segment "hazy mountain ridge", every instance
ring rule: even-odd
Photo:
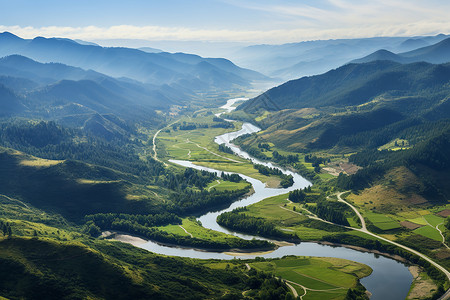
[[[48,39],[40,37],[29,40],[22,39],[9,33],[2,33],[0,37],[0,56],[18,54],[26,56],[41,62],[58,62],[87,69],[91,69],[115,77],[126,77],[143,82],[157,85],[168,84],[175,84],[194,77],[198,77],[199,73],[198,62],[203,61],[214,65],[219,68],[216,73],[210,73],[209,76],[217,76],[215,82],[228,79],[230,86],[250,85],[251,81],[256,79],[267,78],[261,74],[240,68],[228,61],[226,70],[222,70],[214,59],[207,59],[192,55],[192,59],[195,63],[180,59],[181,54],[159,53],[149,53],[136,49],[116,47],[108,48],[92,45],[82,45],[70,40],[52,38]],[[239,80],[234,80],[230,76],[226,76],[227,72],[239,77]],[[206,87],[214,88],[211,82]],[[182,54],[187,58],[190,54]]]
[[[337,152],[352,152],[367,148],[377,148],[398,137],[410,127],[418,126],[447,119],[450,114],[449,88],[450,78],[450,63],[437,65],[421,62],[405,64],[389,61],[375,61],[361,64],[348,64],[321,75],[300,78],[274,88],[240,105],[234,114],[238,118],[244,114],[253,119],[262,115],[257,123],[263,130],[252,144],[270,142],[281,148],[296,152],[313,151],[320,149]]]
[[[405,63],[420,62],[420,61],[437,64],[443,63],[450,62],[450,38],[448,38],[436,44],[419,48],[411,51],[396,54],[387,50],[382,49],[375,52],[369,55],[359,59],[353,60],[352,63],[362,63],[369,62],[377,60],[388,60],[397,62],[401,63]]]
[[[375,61],[363,64],[348,64],[321,75],[306,77],[291,81],[271,89],[239,106],[237,110],[243,110],[250,113],[254,113],[259,109],[273,111],[293,108],[298,109],[310,107],[316,108],[329,106],[342,107],[349,105],[359,105],[370,102],[378,96],[386,95],[386,93],[407,96],[423,90],[434,90],[440,88],[447,89],[445,85],[450,78],[450,64],[436,65],[425,63],[416,63],[403,65],[395,62],[387,61]]]
[[[285,81],[304,76],[321,74],[331,69],[336,68],[353,60],[369,54],[381,49],[398,52],[410,51],[424,46],[428,46],[441,41],[449,36],[441,34],[436,36],[416,37],[386,37],[351,39],[321,40],[277,45],[257,45],[246,47],[234,53],[230,54],[232,60],[243,66],[259,71],[267,75],[280,78]]]

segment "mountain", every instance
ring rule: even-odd
[[[166,110],[172,105],[179,105],[192,98],[181,87],[172,88],[167,85],[155,86],[131,80],[117,79],[108,76],[91,70],[87,71],[77,67],[68,66],[60,63],[40,63],[20,55],[12,55],[0,59],[0,84],[3,84],[2,111],[2,116],[21,116],[31,118],[43,118],[49,120],[55,120],[72,127],[84,127],[84,123],[93,116],[108,114],[121,118],[152,122],[158,118],[155,113],[155,109]]]
[[[229,61],[221,64],[227,68],[222,69],[214,59],[209,59],[187,54],[149,53],[137,49],[113,47],[108,48],[92,45],[83,45],[71,40],[54,38],[37,37],[31,40],[25,40],[6,32],[0,35],[0,56],[5,56],[15,54],[23,55],[40,62],[57,62],[86,69],[90,69],[114,77],[125,77],[145,83],[149,83],[153,85],[176,84],[189,88],[185,83],[197,79],[203,82],[197,85],[201,91],[217,88],[248,87],[253,80],[269,79],[261,74],[240,68]],[[204,62],[214,65],[217,69],[211,70]],[[206,82],[202,81],[202,75],[213,79]]]
[[[263,129],[254,140],[248,139],[241,146],[257,145],[269,141],[282,149],[296,152],[309,151],[320,149],[333,149],[333,151],[356,151],[366,147],[377,148],[400,136],[399,134],[410,127],[447,119],[450,112],[449,89],[450,75],[450,64],[436,65],[422,62],[409,64],[402,64],[386,60],[360,64],[349,64],[321,75],[300,78],[271,89],[260,95],[241,104],[234,113],[235,117],[255,122]]]
[[[63,79],[72,80],[83,80],[85,79],[94,80],[108,77],[104,75],[91,70],[87,71],[80,68],[70,66],[59,63],[40,63],[26,57],[19,55],[12,55],[0,58],[0,74],[6,76],[21,78],[26,78],[42,85],[53,83]]]
[[[361,63],[370,62],[376,60],[389,60],[404,63],[420,62],[421,61],[437,64],[443,63],[450,62],[450,37],[435,44],[419,48],[411,51],[395,54],[386,50],[379,50],[369,55],[359,59],[353,60],[352,63]]]
[[[22,103],[18,96],[12,91],[6,87],[4,85],[0,84],[0,116],[4,117],[10,115],[19,113],[25,110],[26,108]]]
[[[371,62],[379,60],[384,60],[397,62],[402,63],[406,63],[407,59],[402,57],[399,55],[384,49],[380,49],[382,50],[378,50],[371,54],[363,58],[354,60],[350,63],[364,63]]]
[[[418,94],[424,91],[429,91],[435,93],[439,93],[449,90],[446,86],[450,79],[450,64],[436,65],[425,63],[416,63],[403,65],[395,62],[385,61],[377,61],[363,64],[349,64],[321,75],[306,77],[291,81],[267,91],[259,96],[248,101],[239,106],[237,110],[243,110],[250,113],[254,113],[260,109],[272,111],[287,109],[318,108],[330,106],[335,107],[344,107],[350,105],[360,105],[371,102],[378,97],[403,96]]]
[[[148,47],[142,47],[137,49],[148,53],[160,53],[165,51],[159,49]]]
[[[409,37],[384,37],[357,39],[320,40],[278,45],[256,45],[243,48],[229,55],[232,60],[242,66],[261,72],[266,75],[279,78],[281,82],[304,76],[321,74],[331,69],[336,68],[352,60],[369,54],[380,49],[385,49],[389,51],[400,52],[413,50],[417,48],[430,45],[438,42],[448,37],[441,34],[436,36],[407,38]]]

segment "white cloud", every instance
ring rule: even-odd
[[[396,24],[385,23],[379,24],[368,23],[357,26],[349,26],[349,24],[327,28],[311,28],[301,27],[293,29],[263,30],[211,30],[176,27],[142,26],[124,25],[105,27],[88,26],[84,27],[60,27],[56,26],[42,27],[0,26],[0,31],[8,31],[24,38],[33,38],[37,36],[52,37],[65,37],[74,39],[93,40],[124,39],[137,39],[153,41],[160,40],[191,41],[236,42],[265,43],[281,43],[320,39],[355,38],[381,36],[402,36],[425,35],[441,33],[450,33],[450,21],[440,21],[430,22],[423,19],[415,22]]]

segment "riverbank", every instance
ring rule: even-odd
[[[104,231],[101,236],[102,238],[112,240],[118,241],[130,244],[137,247],[140,247],[145,244],[151,242],[162,246],[174,248],[187,249],[203,252],[230,253],[231,256],[236,255],[255,255],[263,253],[267,254],[272,252],[281,247],[274,243],[275,247],[271,249],[263,248],[242,249],[238,248],[210,248],[192,247],[180,245],[169,243],[165,243],[153,240],[145,239],[145,237],[141,237],[129,234],[124,232],[112,231]],[[291,243],[286,242],[287,245]]]
[[[239,249],[235,248],[229,249],[212,249],[195,247],[191,247],[167,243],[163,243],[155,241],[151,241],[160,245],[175,248],[190,249],[198,251],[209,252],[209,251],[214,252],[221,253],[232,256],[257,256],[272,253],[280,247],[291,246],[296,244],[284,241],[270,241],[276,245],[276,248],[271,250],[263,249]],[[405,264],[412,264],[412,263],[400,256],[369,249],[357,246],[323,241],[303,241],[309,243],[314,243],[334,247],[341,247],[354,250],[365,253],[371,253],[389,258]],[[149,242],[150,240],[123,232],[113,231],[102,232],[102,238],[107,239],[114,240],[130,244],[137,247]]]
[[[406,264],[413,264],[401,256],[387,253],[376,250],[368,249],[363,247],[345,244],[335,243],[324,241],[308,241],[311,242],[317,243],[321,245],[326,245],[334,247],[342,247],[355,250],[357,251],[376,254],[376,255],[380,255],[400,262]]]
[[[233,252],[229,251],[220,253],[195,250],[176,247],[172,248],[164,247],[152,242],[140,246],[150,251],[162,254],[205,259],[211,258],[229,260],[236,255],[250,259],[260,256],[266,258],[278,258],[286,256],[309,256],[342,258],[366,264],[373,269],[373,273],[369,276],[360,281],[373,295],[372,299],[388,300],[393,299],[403,299],[407,296],[412,280],[412,276],[405,265],[398,263],[387,256],[371,252],[366,249],[357,249],[349,247],[340,247],[316,243],[303,242],[297,245],[288,245],[279,247],[272,251]],[[210,212],[198,218],[202,225],[209,229],[250,240],[257,237],[251,235],[238,233],[220,226],[216,222],[217,216],[224,212],[230,211],[239,207],[244,207],[259,202],[264,199],[282,194],[286,194],[292,190],[304,188],[312,184],[293,170],[283,169],[269,162],[263,162],[254,158],[231,142],[235,138],[241,135],[260,131],[258,127],[248,123],[244,123],[241,130],[216,136],[215,141],[228,147],[239,157],[250,160],[255,163],[264,165],[268,167],[280,169],[284,174],[292,175],[294,179],[294,184],[291,188],[281,189],[267,188],[264,183],[251,177],[243,175],[240,171],[232,170],[251,183],[255,191],[251,196],[235,202],[229,207],[221,211]],[[222,172],[224,164],[210,165],[206,167],[197,165],[191,161],[176,161],[180,165],[210,172]]]

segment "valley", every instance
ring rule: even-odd
[[[0,280],[0,299],[29,299],[148,299],[446,299],[450,297],[450,222],[449,185],[450,147],[449,98],[450,68],[447,55],[449,40],[445,34],[413,41],[403,38],[338,40],[295,44],[278,48],[280,55],[292,55],[301,48],[306,58],[316,59],[323,54],[324,64],[294,60],[278,66],[269,45],[243,49],[236,56],[260,52],[249,65],[271,58],[265,74],[238,66],[229,60],[188,54],[86,44],[67,39],[38,37],[28,40],[6,32],[0,34],[0,90]],[[304,72],[315,72],[335,63],[339,65],[325,73],[298,78],[266,90],[257,89]],[[330,52],[352,46],[356,48],[329,61]],[[375,50],[384,45],[396,53]],[[268,73],[281,75],[281,79],[268,77]]]

